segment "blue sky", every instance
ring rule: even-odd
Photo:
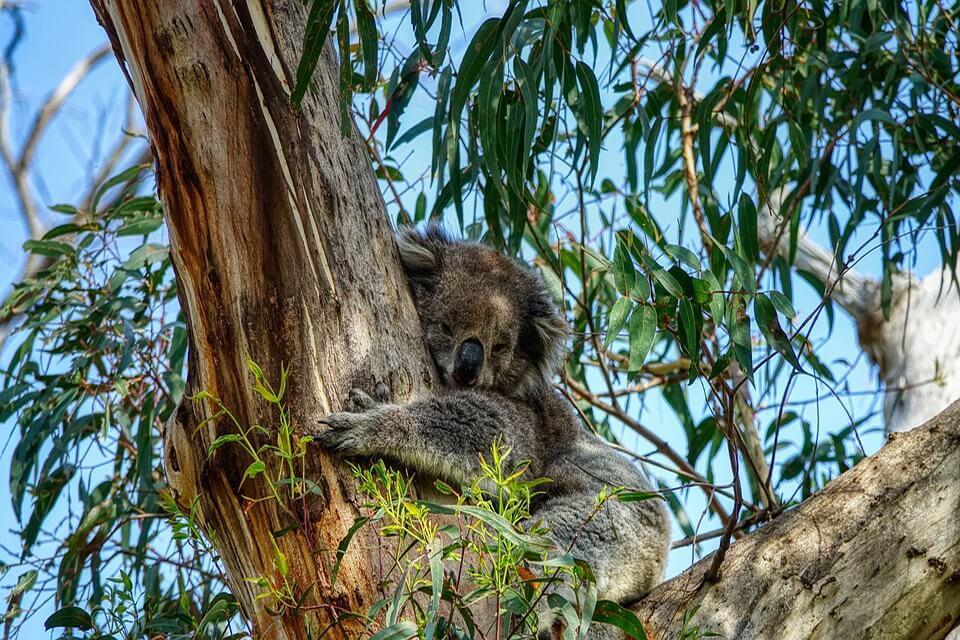
[[[108,58],[85,80],[46,135],[38,153],[36,187],[44,205],[74,201],[99,166],[87,162],[99,147],[101,151],[119,136],[126,93],[126,84],[113,58]],[[87,3],[58,0],[32,4],[24,16],[26,31],[15,57],[17,78],[9,131],[14,140],[22,140],[34,111],[74,62],[106,41]],[[0,182],[0,291],[6,292],[20,268],[26,231],[6,176]],[[831,360],[858,362],[849,378],[850,387],[858,391],[876,388],[875,376],[860,354],[854,330],[849,320],[838,310],[836,326],[822,348]],[[663,402],[651,400],[643,406],[642,421],[648,425],[658,425],[657,430],[682,449],[683,441],[672,412]],[[827,398],[820,406],[807,409],[812,422],[834,431],[849,420],[837,401]],[[0,520],[9,526],[0,531],[0,547],[16,552],[18,544],[6,482],[0,481]],[[423,139],[395,152],[396,157],[404,159],[404,169],[419,174],[429,165],[429,149]],[[799,285],[796,306],[802,318],[819,302],[811,290]],[[421,93],[411,106],[406,122],[411,125],[421,119],[417,111],[432,112],[432,106]],[[915,270],[923,275],[938,265],[937,252],[922,251]],[[39,613],[24,627],[25,637],[42,637],[42,621],[52,609]],[[798,399],[826,394],[805,379],[791,396]],[[676,573],[689,563],[691,550],[676,551],[671,558],[670,573]],[[849,399],[849,406],[854,416],[862,416],[870,409],[870,397]],[[699,492],[689,492],[684,499],[695,518],[703,504]],[[0,457],[0,477],[6,478],[12,446],[6,445]],[[644,454],[651,447],[624,433],[625,444]],[[868,274],[880,271],[877,255],[866,260],[860,269]],[[0,44],[10,40],[10,20],[0,20]],[[677,209],[677,202],[659,202],[666,220]],[[876,435],[866,438],[868,454],[880,446],[882,439]],[[478,16],[465,12],[464,25],[469,29]],[[455,33],[453,47],[462,49],[465,39]],[[619,165],[607,165],[605,171],[613,175],[623,170]],[[8,588],[19,572],[13,571],[2,581]],[[13,434],[14,424],[2,425],[6,434]],[[494,13],[500,3],[489,2],[486,6]],[[9,562],[16,559],[3,552],[0,559]],[[826,335],[824,322],[815,334]],[[59,214],[47,212],[48,220],[55,220]],[[764,428],[771,414],[766,413],[761,424]],[[868,425],[878,427],[880,421],[875,418]],[[825,235],[814,231],[815,238]]]

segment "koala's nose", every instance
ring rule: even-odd
[[[470,339],[463,342],[458,348],[455,357],[453,375],[455,381],[459,384],[466,386],[473,386],[478,380],[479,374],[483,364],[484,358],[484,352],[482,344],[475,340]]]

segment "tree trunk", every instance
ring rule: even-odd
[[[712,558],[705,559],[657,588],[636,607],[651,639],[679,638],[686,612],[692,612],[686,627],[719,633],[722,638],[742,640],[776,638],[780,640],[847,639],[910,639],[943,638],[960,615],[960,405],[959,401],[919,429],[895,436],[882,450],[839,477],[800,506],[732,545],[723,563],[721,580],[698,589]]]
[[[277,424],[268,404],[256,395],[245,372],[247,356],[258,362],[274,382],[285,364],[292,370],[287,398],[293,423],[303,427],[341,404],[349,388],[384,389],[400,400],[428,386],[431,373],[367,153],[357,139],[340,137],[336,65],[328,50],[315,75],[316,92],[308,95],[299,114],[290,108],[289,93],[299,55],[306,10],[300,0],[251,1],[227,0],[91,0],[143,110],[155,154],[182,308],[190,329],[189,393],[208,390],[235,414],[241,426]],[[960,607],[960,406],[955,405],[925,428],[903,436],[828,486],[822,494],[730,547],[720,582],[695,589],[706,568],[703,562],[653,591],[637,608],[654,638],[677,637],[686,612],[698,608],[687,627],[718,631],[728,638],[935,637],[943,634]],[[316,482],[322,495],[299,504],[295,523],[273,501],[251,502],[266,490],[260,478],[240,484],[249,461],[238,447],[226,446],[207,456],[215,437],[236,429],[224,419],[205,421],[218,411],[214,402],[185,400],[164,434],[168,482],[181,505],[197,504],[198,519],[218,547],[230,587],[259,637],[300,639],[323,632],[339,612],[363,612],[382,595],[381,568],[389,568],[388,551],[372,533],[353,540],[335,585],[330,583],[334,551],[357,517],[356,496],[345,466],[318,451],[311,456],[305,476]],[[289,563],[287,579],[301,605],[275,618],[257,597],[263,589],[247,580],[262,575],[275,582],[274,543]],[[351,638],[361,635],[355,622],[332,627],[325,638]]]
[[[329,47],[314,78],[317,90],[306,97],[299,113],[291,107],[289,96],[300,52],[307,7],[300,1],[93,0],[93,5],[140,104],[151,137],[181,303],[191,336],[187,396],[205,390],[219,398],[243,426],[277,424],[270,406],[254,393],[245,360],[252,357],[276,385],[282,366],[290,367],[291,379],[286,397],[294,425],[304,426],[340,406],[352,386],[373,393],[384,385],[394,399],[403,399],[430,383],[431,374],[418,324],[367,153],[356,135],[344,140],[340,131],[337,68]],[[306,474],[323,492],[299,507],[300,527],[275,539],[289,566],[289,581],[303,608],[274,618],[255,597],[264,590],[247,579],[263,575],[278,583],[272,536],[292,524],[272,500],[254,503],[243,497],[265,495],[261,480],[240,482],[250,460],[238,446],[224,446],[208,458],[208,448],[217,436],[236,429],[225,419],[202,423],[218,410],[213,402],[184,400],[165,434],[165,462],[169,483],[179,503],[187,507],[199,497],[199,521],[217,543],[229,586],[259,636],[274,638],[306,638],[308,625],[316,638],[332,619],[331,611],[365,611],[381,595],[377,569],[384,565],[376,536],[354,539],[334,585],[329,584],[335,551],[358,514],[349,469],[313,448]],[[355,628],[336,627],[325,638],[350,638],[359,635]]]
[[[893,276],[889,317],[885,319],[881,305],[881,283],[850,268],[842,271],[833,253],[819,246],[801,229],[798,239],[794,267],[813,276],[823,285],[828,295],[851,316],[857,327],[860,346],[878,369],[878,374],[884,385],[884,425],[888,433],[906,431],[924,423],[960,397],[960,332],[954,328],[960,312],[960,293],[948,270],[935,271],[922,278],[908,272]],[[788,259],[790,251],[790,232],[779,213],[789,193],[787,188],[777,188],[769,196],[769,202],[759,210],[758,230],[761,247],[767,255],[777,254]]]

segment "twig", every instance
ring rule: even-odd
[[[616,418],[649,442],[656,450],[667,458],[681,470],[684,475],[702,484],[711,508],[725,525],[729,523],[730,517],[712,491],[707,490],[706,486],[712,486],[686,459],[677,452],[665,441],[622,410],[601,400],[580,384],[565,374],[564,381],[576,395],[596,408]]]
[[[671,544],[671,549],[676,549],[695,544],[704,541],[717,538],[723,535],[727,530],[725,527],[716,529],[700,534],[695,533],[694,535],[683,538]],[[743,519],[736,523],[736,530],[741,531],[761,522],[766,517],[767,513],[761,512]]]
[[[699,194],[699,187],[694,150],[694,140],[699,127],[692,122],[692,114],[694,102],[692,89],[681,83],[677,83],[676,92],[681,110],[681,124],[682,152],[684,163],[683,171],[694,218],[698,226],[705,250],[709,253],[713,244],[707,227]]]
[[[728,452],[733,481],[734,501],[731,515],[727,522],[712,562],[703,579],[705,583],[713,583],[719,580],[721,566],[731,542],[737,531],[737,523],[742,503],[742,497],[739,479],[739,461],[733,432],[736,428],[732,419],[733,409],[732,396],[737,390],[730,390],[724,404],[725,414],[722,421],[726,424]]]

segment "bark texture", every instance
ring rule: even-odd
[[[828,484],[820,494],[731,546],[724,561],[720,582],[699,588],[711,557],[655,589],[636,608],[651,639],[680,638],[686,612],[694,612],[686,627],[717,633],[730,640],[770,639],[791,640],[871,639],[914,640],[944,637],[960,616],[960,401],[918,429],[894,436],[878,453]]]
[[[245,362],[249,355],[276,382],[283,364],[292,372],[287,396],[294,424],[305,425],[340,406],[352,386],[402,399],[428,384],[431,374],[416,318],[368,156],[357,136],[344,140],[340,133],[337,70],[329,48],[314,78],[317,90],[307,96],[298,114],[288,100],[301,48],[307,6],[299,0],[95,0],[91,1],[143,111],[156,160],[158,189],[164,205],[181,304],[190,332],[188,395],[205,389],[222,400],[243,425],[276,425],[276,419],[253,391]],[[198,496],[200,520],[218,544],[230,587],[260,637],[304,639],[311,624],[316,638],[331,620],[331,611],[365,611],[378,596],[379,547],[374,537],[354,539],[334,587],[329,581],[336,548],[357,516],[349,469],[315,449],[306,476],[318,483],[323,495],[298,506],[303,533],[294,529],[275,540],[290,564],[290,581],[304,608],[274,619],[255,596],[263,590],[246,579],[262,575],[276,580],[272,534],[292,525],[271,500],[254,505],[242,496],[264,496],[260,482],[239,483],[249,460],[238,447],[225,446],[208,458],[209,443],[234,428],[223,419],[200,424],[217,410],[213,403],[185,400],[165,433],[165,461],[169,482],[179,502],[187,506]],[[356,638],[358,630],[336,626],[325,638]]]

